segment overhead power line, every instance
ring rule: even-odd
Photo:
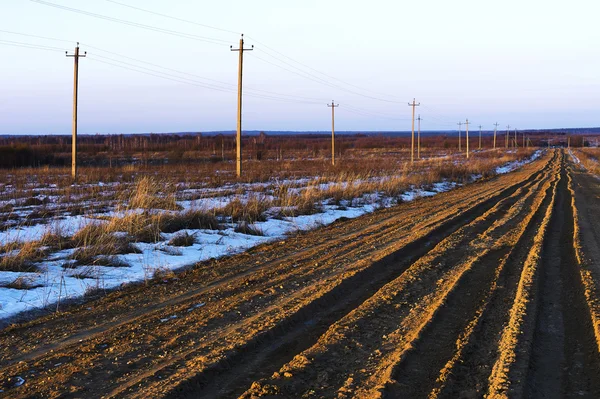
[[[23,42],[0,40],[0,45],[5,45],[24,48],[33,49],[52,51],[59,51],[64,52],[66,48],[61,48],[57,47],[49,46],[34,44]]]
[[[359,86],[353,84],[340,79],[320,71],[307,65],[288,56],[259,41],[255,38],[247,36],[265,48],[285,58],[306,68],[327,77],[327,78],[335,80],[346,85],[351,86],[357,89],[379,95],[380,96],[390,97],[394,97],[398,99],[396,102],[400,103],[401,102],[399,97],[381,93]],[[272,55],[272,57],[277,58]]]
[[[217,91],[229,93],[235,93],[235,89],[222,88],[213,86],[209,86],[201,82],[186,78],[138,66],[131,64],[125,65],[121,62],[112,62],[106,61],[97,55],[92,55],[88,54],[88,59],[92,60],[92,61],[117,67],[123,69],[176,82]],[[264,99],[306,104],[316,104],[313,102],[305,101],[282,97],[257,94],[253,93],[247,93],[246,95],[250,97]]]
[[[99,48],[86,43],[84,44],[89,48],[94,49],[109,54],[137,62],[139,63],[148,65],[168,71],[187,76],[221,85],[228,89],[236,89],[237,87],[235,84],[214,79],[201,76],[197,74],[187,72],[153,63],[146,61]],[[253,92],[263,93],[271,95],[294,98],[294,99],[318,102],[322,102],[324,99],[303,96],[293,95],[249,87],[244,89]],[[111,60],[108,56],[103,58]],[[118,62],[125,63],[122,60]],[[128,64],[134,66],[136,64]]]
[[[240,34],[237,32],[200,23],[160,13],[139,7],[134,6],[120,2],[112,0],[105,0],[105,1],[116,4],[133,9],[147,13],[159,16],[166,18],[199,26],[224,32],[235,34]]]
[[[28,34],[11,31],[5,30],[0,30],[1,33],[6,33],[10,34],[23,36],[37,38],[48,40],[55,41],[70,43],[74,43],[74,41],[70,40],[60,39],[44,36]]]
[[[130,21],[104,15],[58,4],[43,0],[29,0],[32,2],[67,11],[105,20],[139,28],[171,35],[214,44],[221,45],[229,42],[221,39],[200,36],[191,34],[152,26]]]
[[[345,91],[352,94],[379,101],[394,103],[402,103],[399,99],[393,100],[362,93],[359,91],[369,92],[381,96],[382,94],[356,85],[342,80],[320,71],[294,59],[247,35],[247,37],[264,47],[263,51],[267,55],[305,74],[296,74],[319,83]],[[215,44],[227,43],[229,42],[224,40],[194,35],[182,32],[160,28],[95,13],[42,0],[29,0],[33,2],[61,9],[132,26],[182,37],[205,41]],[[237,33],[229,30],[157,12],[144,8],[133,6],[114,0],[106,0],[106,1],[143,12],[174,20],[229,33]],[[319,74],[348,86],[353,87],[361,91],[349,89],[315,75],[289,63],[283,59],[281,57]],[[278,65],[277,66],[289,72],[293,72]],[[388,97],[395,97],[388,95],[382,95]]]

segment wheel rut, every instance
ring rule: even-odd
[[[576,257],[573,239],[574,219],[570,193],[567,186],[567,169],[563,167],[561,180],[554,212],[548,235],[544,243],[545,250],[542,259],[537,316],[531,349],[529,370],[527,378],[526,397],[562,398],[573,397],[584,397],[595,398],[600,397],[600,384],[597,373],[600,368],[600,359],[596,351],[596,343]]]

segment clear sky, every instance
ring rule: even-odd
[[[247,47],[255,45],[254,51],[244,53],[244,130],[330,130],[331,113],[326,104],[336,100],[336,130],[410,130],[411,109],[407,103],[416,97],[423,130],[456,129],[456,123],[467,118],[475,125],[492,130],[494,122],[519,128],[587,127],[600,125],[600,30],[598,26],[600,3],[596,0],[452,0],[391,1],[339,0],[320,1],[245,0],[0,0],[0,133],[70,133],[72,112],[73,58],[65,58],[64,50],[72,51],[77,40],[89,57],[80,61],[79,133],[114,133],[235,130],[238,54],[230,51],[229,45],[238,46],[240,32],[245,34]],[[60,39],[65,42],[12,34],[3,31]],[[132,6],[180,19],[172,19],[126,6]],[[24,48],[22,43],[53,48]],[[157,28],[162,32],[142,28],[137,24]],[[96,15],[68,11],[65,7]]]

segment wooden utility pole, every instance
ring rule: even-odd
[[[418,127],[417,146],[417,158],[420,159],[421,159],[420,152],[421,146],[420,142],[421,130],[421,123],[422,117],[421,119],[420,114],[417,119],[418,121]]]
[[[508,149],[509,145],[509,137],[510,125],[507,125],[506,137],[506,141],[505,146],[506,144],[506,149]]]
[[[462,122],[458,122],[457,125],[459,126],[458,133],[458,144],[459,154],[461,151],[461,130]]]
[[[495,151],[496,147],[496,142],[497,132],[497,128],[499,124],[497,122],[493,125],[495,126],[494,133],[493,148]]]
[[[408,103],[409,106],[412,106],[412,125],[411,146],[411,163],[415,162],[414,161],[414,128],[415,114],[415,110],[416,106],[420,106],[420,103],[416,103],[415,99],[414,98],[412,103]]]
[[[466,122],[466,157],[468,160],[469,156],[469,122],[467,117]]]
[[[65,56],[74,58],[74,80],[73,103],[72,135],[72,177],[73,181],[77,181],[77,140],[78,118],[78,66],[80,57],[86,57],[87,51],[81,56],[79,49],[79,41],[77,44],[74,54],[70,55],[67,51]]]
[[[482,125],[479,125],[479,150],[481,150],[482,146],[482,133],[481,128],[482,130]]]
[[[332,165],[335,165],[335,135],[334,114],[334,109],[339,106],[339,104],[335,104],[333,100],[332,99],[332,103],[326,106],[331,107],[332,115],[332,143],[331,147],[332,151],[331,159]]]
[[[241,141],[242,125],[242,86],[243,64],[243,55],[244,51],[252,51],[254,46],[246,50],[243,46],[244,46],[243,34],[242,33],[240,40],[238,49],[233,49],[233,46],[230,46],[230,50],[239,52],[238,84],[238,106],[237,121],[236,144],[236,172],[238,177],[240,177],[242,172],[242,145]]]
[[[514,142],[515,150],[518,146],[518,143],[517,130],[515,127],[514,134]]]

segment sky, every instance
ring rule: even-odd
[[[65,58],[65,51],[72,53],[77,41],[88,56],[79,60],[79,134],[236,130],[238,53],[229,50],[239,46],[240,34],[244,33],[245,47],[255,49],[243,53],[243,130],[330,130],[332,110],[326,106],[335,100],[335,130],[366,131],[410,131],[412,109],[407,104],[415,98],[423,130],[452,130],[468,118],[472,129],[492,130],[496,121],[500,128],[523,128],[600,127],[600,51],[600,30],[597,26],[600,4],[593,0],[508,0],[500,1],[460,0],[383,1],[332,0],[328,1],[234,0],[0,0],[0,50],[3,56],[0,65],[0,134],[70,134],[72,121],[73,58]]]

